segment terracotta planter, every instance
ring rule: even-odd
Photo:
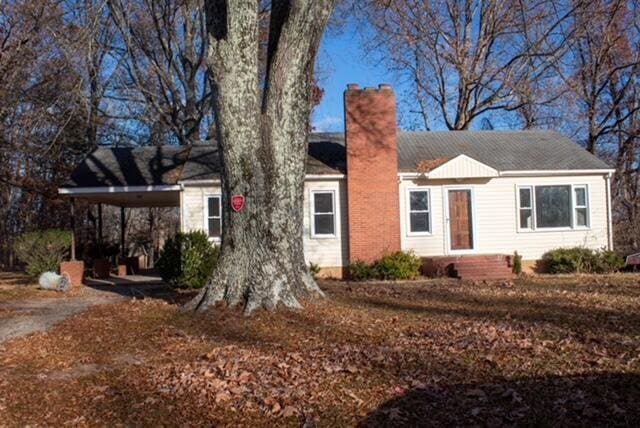
[[[93,263],[93,274],[95,278],[107,278],[110,276],[111,266],[110,260],[102,258],[103,259],[95,259]]]
[[[117,275],[117,276],[122,277],[126,276],[127,274],[127,265],[126,260],[122,260],[118,262]]]
[[[79,286],[83,284],[84,276],[84,262],[75,260],[75,261],[62,262],[60,266],[60,271],[61,275],[66,273],[69,277],[72,286]]]

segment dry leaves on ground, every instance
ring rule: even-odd
[[[595,424],[628,425],[640,422],[637,406],[640,392],[640,276],[621,275],[608,277],[547,277],[519,280],[514,283],[469,284],[452,281],[371,284],[323,283],[328,298],[299,312],[259,313],[248,319],[239,312],[220,308],[201,317],[181,313],[176,306],[154,299],[96,307],[55,327],[52,331],[9,342],[0,353],[0,419],[9,425],[48,423],[82,425],[193,425],[250,426],[315,424],[320,426],[353,425],[396,426],[406,424],[511,426],[580,424],[587,419]]]

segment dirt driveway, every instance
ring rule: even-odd
[[[84,289],[79,292],[69,296],[53,298],[33,298],[25,300],[11,300],[4,302],[0,302],[0,343],[10,339],[27,335],[39,331],[44,331],[59,322],[71,316],[84,311],[91,306],[118,302],[126,297],[122,295],[102,290]]]
[[[154,286],[137,285],[135,286],[98,287],[93,288],[85,287],[65,296],[47,297],[36,297],[24,299],[11,299],[7,301],[0,301],[0,344],[10,339],[24,336],[35,332],[48,330],[53,325],[74,315],[85,311],[92,306],[115,303],[132,298],[142,298],[150,296],[161,296],[166,286]]]

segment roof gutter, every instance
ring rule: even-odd
[[[615,169],[576,169],[572,170],[569,169],[565,170],[526,170],[504,171],[500,171],[498,175],[507,177],[530,176],[538,176],[542,175],[555,176],[588,175],[603,175],[605,174],[610,175],[614,173]]]
[[[345,174],[305,174],[305,180],[339,180],[345,178]],[[179,183],[184,186],[194,186],[203,185],[220,184],[222,180],[218,179],[202,179],[200,180],[180,180]]]
[[[151,185],[149,186],[114,186],[92,187],[77,187],[73,188],[67,187],[62,187],[58,189],[58,193],[62,195],[80,195],[85,194],[108,193],[124,193],[147,192],[162,192],[181,191],[181,185]]]
[[[578,169],[574,170],[525,170],[499,171],[497,176],[504,177],[519,177],[542,176],[561,176],[584,175],[611,175],[616,171],[613,169]],[[402,179],[421,178],[429,178],[429,173],[409,172],[401,172],[397,175]]]

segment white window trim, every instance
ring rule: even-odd
[[[552,232],[573,231],[575,230],[580,231],[591,230],[591,207],[590,188],[588,184],[547,183],[538,185],[532,184],[516,185],[516,219],[517,231],[523,233]],[[551,186],[569,186],[571,189],[571,225],[559,227],[537,227],[537,222],[535,194],[535,188],[540,186],[544,187]],[[532,223],[532,228],[520,228],[520,188],[527,188],[531,189]],[[587,208],[587,226],[580,226],[576,225],[576,217],[575,212],[576,208],[575,199],[575,188],[585,188]]]
[[[589,185],[585,184],[583,185],[572,185],[572,222],[573,228],[580,230],[589,230],[591,223],[591,213],[590,209],[591,205],[590,200],[590,190]],[[577,224],[577,219],[576,210],[582,208],[586,208],[586,225],[582,226]],[[579,206],[577,205],[576,194],[576,189],[584,189],[585,193],[585,205]]]
[[[223,208],[222,203],[222,195],[219,193],[206,193],[203,198],[203,229],[207,235],[209,241],[217,242],[221,242],[221,237],[213,237],[209,236],[209,221],[208,202],[209,198],[217,197],[220,201],[220,215],[221,233],[223,225],[222,218],[222,212]],[[210,217],[213,218],[218,218],[216,217]]]
[[[534,186],[528,185],[523,185],[519,186],[516,186],[516,199],[517,203],[516,210],[516,219],[517,227],[518,231],[527,232],[531,232],[535,230],[535,203]],[[521,227],[520,218],[520,214],[522,209],[531,209],[531,221],[532,227],[526,228]],[[530,195],[530,208],[521,208],[520,189],[529,189]]]
[[[316,239],[333,239],[338,238],[339,222],[337,213],[339,212],[336,194],[337,194],[336,190],[330,189],[318,189],[310,191],[310,222],[311,238]],[[325,194],[329,192],[332,196],[333,220],[334,232],[331,234],[317,234],[315,231],[315,194]],[[321,214],[330,214],[328,213],[318,213]]]
[[[430,188],[411,187],[413,188],[407,188],[405,194],[405,204],[406,208],[405,213],[406,235],[409,236],[433,236],[432,208],[431,192]],[[411,231],[411,199],[410,197],[412,192],[427,192],[428,206],[429,209],[426,211],[414,211],[417,212],[425,212],[428,214],[429,224],[429,231],[423,232],[415,232]]]

